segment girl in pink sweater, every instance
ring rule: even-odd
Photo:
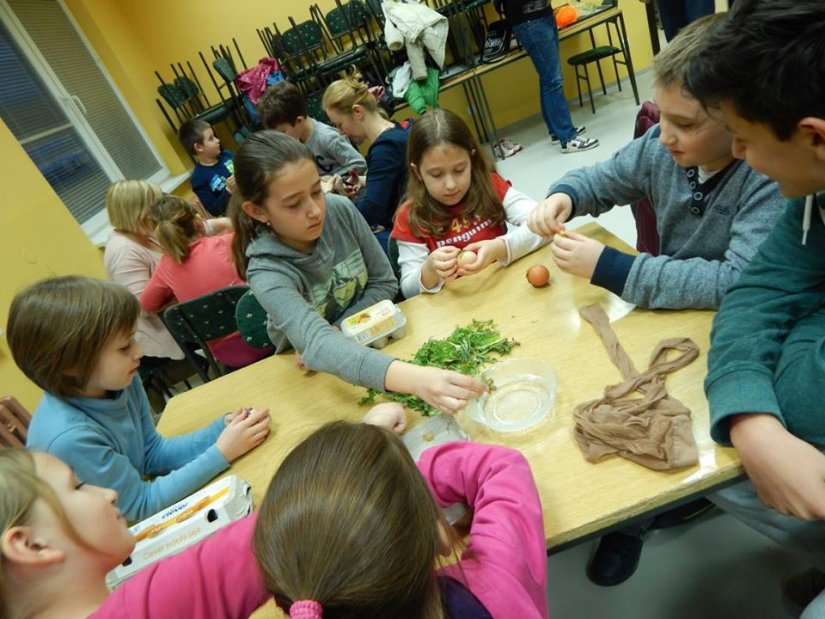
[[[204,221],[196,208],[184,200],[174,196],[164,196],[151,211],[156,226],[155,235],[164,254],[140,298],[142,309],[151,312],[158,312],[175,301],[184,302],[226,287],[246,284],[238,275],[232,256],[231,248],[234,232],[215,236],[205,236]],[[274,349],[256,349],[246,345],[239,332],[228,335],[208,342],[209,349],[217,360],[232,368],[243,367],[271,354]]]
[[[345,616],[390,617],[397,619],[442,619],[455,617],[541,619],[548,618],[546,591],[546,547],[541,505],[527,461],[519,452],[501,447],[462,442],[439,445],[424,452],[416,466],[402,442],[388,430],[371,425],[334,422],[313,433],[288,456],[272,480],[259,512],[253,545],[268,589],[274,594],[276,602],[291,618],[328,619]],[[465,544],[456,564],[433,570],[435,565],[455,552],[452,531],[439,508],[457,502],[465,503],[472,513],[469,541]],[[404,424],[390,420],[379,424],[397,429]]]
[[[78,481],[71,468],[55,457],[42,453],[33,454],[23,449],[1,449],[0,454],[0,495],[3,499],[0,515],[0,550],[3,560],[0,566],[0,616],[21,619],[54,617],[108,619],[131,617],[158,619],[169,617],[206,618],[245,618],[271,597],[264,586],[252,551],[251,542],[256,518],[254,514],[219,531],[201,543],[172,557],[149,566],[110,594],[105,583],[106,574],[129,556],[136,542],[115,505],[118,493]]]

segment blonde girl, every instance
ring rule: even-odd
[[[7,327],[8,344],[17,365],[28,378],[45,392],[35,411],[28,432],[27,447],[52,454],[70,464],[82,480],[118,491],[118,508],[130,521],[145,518],[186,496],[229,467],[229,463],[261,443],[269,432],[269,413],[264,409],[241,415],[218,416],[210,425],[182,436],[167,439],[157,432],[137,370],[143,353],[133,336],[140,305],[126,289],[114,283],[77,276],[67,276],[43,280],[20,292],[11,302]]]
[[[396,123],[388,119],[359,73],[355,72],[343,79],[338,80],[329,85],[323,94],[322,105],[331,122],[343,133],[357,143],[367,140],[370,144],[366,157],[367,171],[366,186],[354,202],[356,207],[373,229],[378,231],[378,237],[386,252],[387,248],[387,234],[392,228],[395,211],[403,198],[407,180],[407,170],[405,159],[410,121]]]
[[[173,196],[165,196],[153,207],[151,215],[156,227],[155,232],[157,240],[164,254],[157,268],[140,298],[143,309],[150,312],[159,312],[173,301],[184,302],[223,288],[246,283],[238,275],[232,259],[232,232],[215,236],[206,236],[205,221],[196,207],[181,198]],[[207,342],[209,349],[217,360],[232,368],[243,367],[271,354],[272,349],[255,349],[245,343],[240,333],[236,332]]]
[[[483,382],[457,373],[401,362],[376,350],[353,343],[336,329],[343,319],[382,300],[394,298],[398,288],[388,260],[365,221],[346,198],[333,194],[324,195],[311,152],[294,138],[274,131],[261,131],[246,139],[235,157],[235,177],[242,202],[232,212],[235,235],[233,250],[240,277],[247,278],[255,296],[268,313],[268,332],[279,353],[293,346],[307,368],[331,373],[349,382],[382,390],[414,394],[441,410],[452,412],[462,409],[468,399],[486,390]]]
[[[402,294],[408,298],[421,292],[436,293],[447,282],[459,276],[475,274],[496,261],[505,266],[548,242],[532,232],[524,224],[537,202],[517,190],[492,170],[466,123],[454,113],[444,109],[437,109],[426,114],[414,124],[409,137],[407,160],[411,171],[406,201],[397,213],[392,236],[397,242]],[[458,260],[462,250],[470,253]]]
[[[250,516],[223,529],[195,547],[148,567],[110,593],[105,582],[106,573],[129,557],[136,543],[117,507],[117,492],[89,484],[58,458],[44,453],[31,453],[23,449],[2,449],[0,456],[0,616],[10,619],[57,617],[68,619],[92,618],[99,619],[119,618],[125,615],[150,619],[173,617],[204,618],[209,617],[246,618],[270,597],[263,584],[251,547],[255,516]]]
[[[126,287],[138,300],[161,259],[160,247],[153,238],[154,227],[150,215],[151,209],[164,194],[158,185],[144,180],[122,180],[112,184],[106,192],[105,203],[110,223],[113,229],[106,243],[104,254],[104,265],[109,279]],[[159,365],[169,359],[182,360],[185,355],[156,314],[142,311],[137,322],[136,340],[144,351],[146,365]]]
[[[400,440],[389,430],[371,425],[336,422],[319,429],[291,452],[273,478],[260,508],[253,544],[266,584],[279,606],[293,618],[332,619],[348,617],[408,619],[438,619],[456,617],[542,619],[548,616],[546,593],[546,547],[541,505],[528,463],[519,452],[502,447],[464,442],[442,444],[424,451],[417,466]],[[450,553],[452,537],[440,507],[459,502],[466,504],[472,513],[469,541],[456,565],[435,569]]]

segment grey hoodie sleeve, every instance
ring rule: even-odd
[[[778,191],[775,183],[751,170],[741,190],[737,212],[730,225],[728,245],[721,260],[709,260],[699,257],[676,259],[662,255],[655,257],[648,254],[641,254],[633,261],[621,296],[625,300],[644,308],[695,309],[717,309],[729,287],[737,280],[742,270],[754,256],[759,246],[770,232],[785,203]]]
[[[288,342],[301,353],[303,362],[309,369],[330,373],[351,383],[382,390],[387,369],[394,359],[376,350],[353,342],[331,326],[301,295],[298,289],[298,282],[292,281],[286,274],[270,271],[258,271],[250,274],[249,283],[256,297],[268,314],[271,326],[281,334],[280,341],[275,343],[279,352],[285,350]]]
[[[654,127],[643,136],[631,142],[619,150],[609,159],[588,167],[577,169],[568,173],[550,187],[548,195],[559,192],[569,195],[573,202],[572,217],[588,214],[595,217],[610,210],[616,205],[625,205],[634,203],[646,196],[646,189],[650,184],[653,150],[651,146],[656,146],[658,139],[658,127]]]

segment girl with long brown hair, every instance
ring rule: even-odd
[[[235,232],[233,252],[240,276],[247,278],[256,298],[268,314],[267,332],[279,353],[293,347],[301,356],[301,364],[309,369],[331,373],[353,384],[384,390],[417,395],[433,406],[447,412],[457,412],[471,398],[486,390],[486,385],[477,379],[443,369],[410,364],[349,340],[337,328],[344,319],[383,300],[394,298],[398,287],[387,257],[364,220],[345,197],[324,193],[313,157],[307,147],[288,135],[273,131],[261,131],[246,139],[235,157],[235,176],[241,201],[230,208]]]
[[[503,447],[463,442],[446,443],[426,449],[416,464],[401,441],[387,429],[392,423],[377,423],[384,426],[335,422],[315,432],[289,454],[271,481],[259,512],[253,545],[267,588],[274,594],[276,602],[291,618],[314,619],[358,618],[447,619],[454,617],[544,619],[548,616],[546,585],[546,546],[541,504],[527,461],[519,452]],[[454,537],[440,508],[458,502],[464,503],[472,513],[469,541],[458,557],[451,550]]]
[[[397,241],[402,295],[408,298],[421,292],[436,293],[447,282],[459,276],[475,274],[496,261],[505,266],[548,242],[532,232],[524,225],[536,202],[514,188],[493,170],[465,122],[454,113],[444,109],[437,109],[426,114],[413,125],[408,141],[407,162],[411,171],[406,202],[399,207],[391,237]],[[459,255],[468,252],[460,262]]]

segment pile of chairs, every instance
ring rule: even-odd
[[[290,27],[282,31],[275,23],[257,31],[259,37],[268,55],[278,59],[285,78],[297,85],[302,91],[307,101],[310,115],[323,121],[327,120],[321,108],[320,101],[323,90],[352,67],[358,68],[371,83],[383,84],[393,62],[385,45],[382,45],[382,18],[379,1],[350,0],[344,3],[339,0],[335,0],[336,6],[325,14],[317,4],[310,5],[310,18],[299,23],[292,17],[288,18]]]
[[[190,119],[200,119],[212,125],[227,122],[236,142],[240,144],[254,127],[254,119],[250,118],[243,104],[242,96],[235,83],[235,78],[238,72],[238,65],[229,45],[218,45],[210,48],[211,62],[203,52],[199,52],[200,60],[219,100],[213,103],[204,91],[201,79],[190,61],[170,64],[172,79],[165,79],[158,70],[154,72],[160,83],[157,89],[159,97],[156,102],[172,130],[176,133],[181,124]],[[233,39],[234,48],[241,65],[247,67],[236,41]]]

